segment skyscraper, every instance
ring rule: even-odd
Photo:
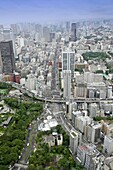
[[[13,45],[13,50],[15,56],[16,54],[15,42],[15,38],[13,33],[13,29],[9,28],[5,28],[3,29],[2,30],[1,34],[2,36],[1,41],[12,41]]]
[[[15,62],[14,58],[13,45],[12,41],[2,41],[4,42],[0,42],[0,54],[2,65],[2,73],[6,74],[7,75],[8,75],[14,72],[15,68]]]
[[[109,155],[111,155],[113,152],[113,138],[112,134],[110,134],[104,137],[104,143],[103,152]]]
[[[80,144],[81,146],[82,134],[74,129],[73,128],[70,132],[70,150],[72,154],[76,154],[77,150],[77,148]]]
[[[63,71],[64,85],[64,96],[63,94],[64,98],[69,99],[70,99],[71,93],[71,71],[70,70],[67,70]]]
[[[66,31],[69,32],[70,28],[70,22],[68,20],[66,23]]]
[[[71,51],[72,52],[63,52],[62,55],[62,71],[67,70],[71,70],[71,77],[74,78],[74,74],[75,64],[75,52]]]
[[[76,31],[76,23],[72,23],[71,26],[71,41],[75,41],[74,42],[77,40]]]
[[[14,39],[13,30],[9,28],[4,28],[1,33],[3,36],[3,41],[10,41],[10,40],[14,41]]]
[[[50,40],[50,29],[49,28],[45,26],[44,28],[43,26],[43,37],[45,42],[49,42]]]

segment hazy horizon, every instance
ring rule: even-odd
[[[111,0],[37,0],[27,0],[29,1],[23,0],[18,0],[20,1],[14,0],[5,0],[0,3],[0,24],[16,23],[21,22],[32,22],[47,23],[63,21],[70,20],[77,20],[75,21],[81,20],[100,19],[112,19],[113,17],[113,1]]]

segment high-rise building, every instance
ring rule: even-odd
[[[27,78],[25,84],[26,87],[31,90],[36,90],[36,77],[34,75],[30,74],[27,76]]]
[[[24,38],[19,36],[15,39],[18,39],[16,40],[19,48],[20,48],[24,47],[25,43]]]
[[[43,38],[45,42],[49,42],[50,40],[50,29],[47,27],[43,27]]]
[[[77,151],[77,157],[79,161],[80,159],[81,164],[84,165],[89,168],[89,166],[91,163],[91,159],[89,159],[94,155],[95,157],[96,153],[96,149],[95,151],[96,147],[96,146],[92,144],[86,144],[78,146]],[[92,155],[90,158],[90,155],[88,160],[88,156],[89,154]],[[94,154],[95,152],[95,156]]]
[[[62,52],[62,71],[67,70],[71,70],[71,77],[74,78],[74,74],[75,64],[75,52],[71,51],[72,52]]]
[[[20,33],[20,29],[18,24],[11,24],[11,29],[12,29],[14,34],[16,35]]]
[[[100,140],[102,125],[101,124],[97,124],[95,125],[91,124],[91,125],[86,126],[84,136],[85,134],[85,137],[88,141],[89,142],[95,143],[99,141]]]
[[[66,70],[63,72],[64,80],[64,96],[63,94],[64,98],[69,99],[70,99],[71,93],[71,71],[70,70]]]
[[[14,37],[12,29],[8,28],[4,28],[1,33],[3,36],[3,40],[1,41],[7,41],[12,40],[13,42],[14,38]]]
[[[105,135],[104,142],[103,152],[109,155],[113,153],[113,135],[107,135],[106,137]]]
[[[55,41],[55,32],[51,32],[50,35],[50,41],[51,43],[54,39]]]
[[[68,20],[66,23],[66,31],[69,32],[70,28],[70,22]]]
[[[16,51],[15,44],[15,39],[13,31],[11,28],[4,28],[1,33],[2,35],[1,41],[12,41],[13,45],[13,50],[15,56],[16,52],[15,49]]]
[[[75,123],[74,121],[75,125],[74,125],[76,129],[77,129],[81,132],[84,133],[84,130],[86,126],[92,123],[92,119],[90,117],[86,116],[76,116],[75,119]]]
[[[75,154],[77,151],[77,149],[79,141],[78,133],[75,131],[71,131],[70,136],[70,149],[73,154]]]
[[[2,73],[6,74],[7,75],[8,75],[14,72],[15,68],[15,62],[13,49],[13,45],[12,41],[2,41],[4,42],[0,42],[0,55],[2,63]]]
[[[95,118],[98,110],[98,105],[96,103],[93,103],[89,104],[89,109],[90,117],[92,117],[93,118],[94,116]]]
[[[74,90],[74,97],[81,98],[86,98],[87,96],[87,84],[85,83],[77,83],[77,85]]]
[[[108,86],[107,91],[107,98],[112,98],[112,86]]]
[[[76,31],[76,23],[72,23],[71,26],[71,41],[75,41],[74,42],[77,40]]]

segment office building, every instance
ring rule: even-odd
[[[79,130],[80,132],[84,133],[84,128],[88,125],[92,123],[92,119],[90,117],[86,116],[76,116],[75,119],[75,128]]]
[[[43,36],[44,42],[49,42],[50,40],[50,29],[47,27],[43,27]]]
[[[78,145],[77,152],[77,158],[82,165],[86,164],[85,163],[86,153],[88,150],[87,146],[83,145],[79,146]]]
[[[15,68],[15,61],[14,57],[13,46],[12,41],[3,41],[5,42],[1,42],[0,45],[0,54],[1,52],[0,56],[1,54],[2,68],[2,73],[6,74],[7,75],[12,74],[14,72]]]
[[[98,105],[95,103],[91,103],[89,106],[89,113],[90,117],[92,117],[93,118],[94,116],[95,118],[98,110]]]
[[[31,74],[30,73],[27,77],[25,84],[25,88],[26,87],[30,90],[36,90],[36,82],[37,80],[35,76]]]
[[[105,156],[101,154],[100,153],[96,148],[96,146],[95,145],[90,143],[91,144],[83,144],[80,146],[78,146],[77,151],[77,157],[76,157],[79,162],[87,169],[85,170],[102,170],[103,168],[103,163],[105,159]]]
[[[18,45],[20,48],[24,47],[25,44],[24,39],[24,38],[19,36],[18,38],[17,36],[17,41]]]
[[[94,166],[96,166],[93,160],[96,156],[96,151],[95,150],[91,152],[92,151],[90,151],[86,153],[86,157],[85,160],[86,158],[85,162],[85,166],[86,170],[96,170],[96,167]]]
[[[55,41],[55,32],[51,32],[50,35],[50,41],[51,43],[54,39]]]
[[[84,80],[85,82],[90,83],[94,82],[94,73],[89,72],[85,72],[84,75]]]
[[[76,28],[76,23],[72,23],[71,26],[71,41],[77,42],[75,41],[77,41]]]
[[[70,99],[71,95],[71,71],[69,70],[65,70],[63,73],[63,78],[64,76],[63,80],[64,78],[64,96],[63,94],[64,98],[69,99]]]
[[[14,39],[13,30],[10,28],[4,28],[1,33],[2,35],[2,39],[3,37],[2,41],[7,41],[11,40],[14,41]]]
[[[89,153],[93,153],[93,152],[96,148],[96,146],[92,144],[83,144],[85,145],[78,146],[77,151],[77,158],[82,165],[85,165],[85,163],[89,165],[90,163],[90,158],[88,161],[86,158],[88,154]]]
[[[103,110],[104,108],[104,113],[110,113],[108,114],[112,113],[113,115],[113,104],[111,103],[103,103],[102,108]]]
[[[103,152],[107,154],[107,155],[111,155],[113,152],[113,134],[110,134],[106,136],[105,135],[104,142]]]
[[[70,22],[68,20],[66,23],[66,31],[69,32],[70,28]]]
[[[88,142],[95,143],[100,141],[101,132],[102,126],[102,124],[90,124],[92,125],[88,125],[85,127],[84,136]]]
[[[11,29],[12,29],[14,34],[16,35],[20,33],[20,28],[18,24],[11,24]]]
[[[112,98],[112,86],[108,86],[107,91],[107,98],[110,99]]]
[[[102,131],[104,134],[104,135],[108,136],[109,134],[113,132],[113,124],[108,124],[102,120],[101,121],[102,127]]]
[[[16,53],[15,42],[15,38],[13,32],[14,31],[10,28],[4,28],[1,33],[2,36],[1,41],[12,41],[13,45],[13,49],[14,55],[14,57]]]
[[[86,98],[87,96],[87,84],[83,83],[77,83],[77,84],[74,90],[74,97],[77,98]]]
[[[82,112],[80,111],[73,111],[72,114],[72,123],[75,129],[76,122],[75,121],[77,116],[82,116]]]
[[[75,62],[75,52],[71,51],[72,52],[62,52],[62,71],[67,70],[71,70],[71,77],[74,78]]]
[[[72,154],[75,154],[77,152],[77,148],[79,144],[79,135],[76,131],[72,130],[71,129],[70,136],[70,150]]]
[[[64,90],[63,94],[64,98],[69,99],[70,99],[71,95],[71,71],[70,70],[66,70],[63,72],[64,86]]]

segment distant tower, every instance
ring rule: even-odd
[[[64,71],[63,71],[64,85],[64,98],[69,99],[70,99],[71,95],[71,71],[70,70],[66,70]]]
[[[50,29],[47,27],[43,27],[43,37],[45,42],[49,42],[50,40]]]
[[[12,41],[2,41],[4,42],[0,42],[0,54],[2,65],[2,73],[6,74],[7,75],[13,73],[15,69],[15,61],[14,57],[13,46]]]
[[[76,23],[72,23],[71,26],[71,41],[77,42],[75,41],[77,41],[76,30]]]
[[[71,78],[74,78],[74,74],[75,64],[75,52],[71,51],[72,52],[62,52],[62,71],[67,70],[71,70]]]
[[[70,28],[70,22],[68,20],[66,23],[66,31],[69,32]]]

